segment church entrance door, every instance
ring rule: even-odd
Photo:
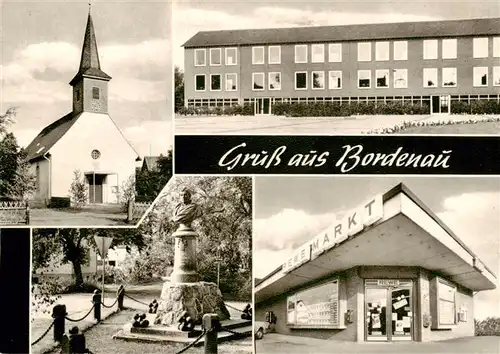
[[[92,174],[88,174],[87,177],[89,181],[89,203],[92,204],[99,204],[103,203],[103,184],[105,176],[106,175]]]

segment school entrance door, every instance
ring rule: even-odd
[[[365,341],[411,341],[414,339],[412,290],[413,282],[409,280],[383,279],[378,279],[374,280],[365,280]]]
[[[431,96],[431,114],[450,114],[451,108],[451,97],[448,95],[441,95],[439,96]]]
[[[257,98],[255,99],[254,110],[254,114],[257,115],[270,115],[271,113],[271,99],[269,98]]]

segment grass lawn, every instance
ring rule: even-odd
[[[186,346],[183,344],[162,344],[134,342],[119,340],[113,340],[112,336],[118,332],[122,328],[125,323],[129,322],[137,311],[135,310],[126,310],[112,316],[85,332],[86,343],[89,350],[96,354],[137,354],[176,353]],[[252,341],[251,336],[243,339],[222,343],[218,347],[218,353],[223,354],[248,354],[252,353]],[[203,354],[204,350],[203,345],[199,347],[193,347],[187,350],[185,354]],[[48,352],[54,354],[59,353],[59,348]]]
[[[398,132],[398,134],[465,134],[500,134],[500,122],[477,122],[479,123],[465,124],[455,124],[436,126],[429,126],[411,127],[402,131]]]
[[[103,210],[99,209],[95,210],[87,209],[78,210],[70,209],[52,209],[47,208],[43,209],[31,209],[31,213],[30,224],[37,226],[42,225],[65,225],[63,226],[74,225],[80,226],[87,225],[126,225],[126,221],[127,215],[120,210],[119,208],[115,210]]]

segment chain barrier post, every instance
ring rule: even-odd
[[[218,314],[204,314],[202,320],[203,328],[207,331],[205,336],[204,349],[204,354],[217,354],[218,336],[218,331],[220,326]]]
[[[125,289],[123,285],[120,285],[120,286],[117,292],[118,304],[118,310],[120,310],[120,311],[124,309],[123,303],[125,294]]]
[[[95,289],[94,292],[92,299],[92,301],[94,305],[93,310],[94,308],[94,317],[99,323],[101,320],[101,301],[102,297],[100,291],[101,290]]]
[[[69,330],[69,353],[74,354],[86,353],[87,351],[85,337],[83,333],[79,333],[79,327],[75,326]]]
[[[54,341],[61,342],[62,339],[65,331],[65,316],[67,315],[66,310],[66,306],[61,304],[59,304],[54,306],[52,316],[54,319]]]

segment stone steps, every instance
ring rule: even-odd
[[[187,345],[195,340],[201,333],[201,326],[196,326],[194,332],[181,332],[172,327],[159,326],[155,325],[144,328],[133,328],[130,323],[112,337],[118,339],[129,341],[156,343],[184,343]],[[233,340],[251,336],[253,328],[251,321],[238,319],[221,321],[222,326],[238,334],[228,332],[223,330],[218,333],[218,342]],[[205,335],[195,344],[198,346],[203,344],[205,340]]]

